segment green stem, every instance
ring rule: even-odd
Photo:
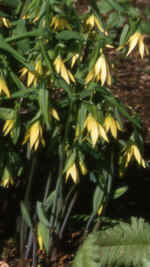
[[[27,188],[25,194],[24,203],[27,208],[28,210],[29,208],[29,196],[30,192],[33,179],[34,170],[35,170],[36,161],[36,157],[35,156],[32,160],[31,168],[28,181]],[[23,218],[21,219],[20,230],[20,254],[23,258],[24,252],[24,244],[26,236],[27,228],[24,222]]]
[[[41,34],[43,36],[44,35],[43,31],[39,30],[34,30],[36,31],[27,32],[23,34],[20,34],[20,35],[7,38],[4,40],[8,43],[13,42],[26,38],[33,37],[39,37]]]
[[[53,78],[53,67],[52,67],[50,59],[48,54],[47,51],[46,51],[42,41],[41,39],[39,42],[41,49],[42,55],[45,61],[52,76]]]

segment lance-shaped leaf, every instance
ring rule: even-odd
[[[50,227],[50,225],[48,219],[46,217],[43,205],[42,204],[40,201],[37,201],[36,208],[37,208],[37,212],[39,219],[45,226]]]
[[[50,128],[49,119],[49,95],[48,90],[44,89],[40,89],[39,92],[39,103],[42,114],[46,125],[48,129]]]
[[[49,228],[45,226],[46,225],[41,222],[38,223],[37,232],[37,236],[40,249],[43,250],[44,247],[47,253],[48,254],[50,242],[50,232]]]
[[[27,208],[23,201],[22,200],[20,205],[23,218],[26,224],[32,229],[33,227],[31,217]]]

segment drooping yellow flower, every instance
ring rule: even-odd
[[[101,137],[107,142],[109,142],[107,135],[104,128],[103,127],[100,123],[95,120],[95,118],[93,118],[91,114],[89,114],[84,123],[84,129],[85,127],[90,135],[92,142],[93,147],[95,146],[97,142],[99,137]]]
[[[105,33],[103,34],[107,35],[109,34],[105,31],[104,30],[102,26],[100,24],[97,18],[94,14],[93,14],[89,16],[85,23],[87,25],[91,27],[92,30],[96,25],[97,27],[98,28],[100,32]]]
[[[44,249],[44,245],[43,238],[41,232],[40,222],[39,224],[38,222],[37,231],[37,237],[38,243],[40,250],[43,250]]]
[[[60,30],[64,30],[65,28],[71,31],[72,29],[71,27],[67,21],[67,20],[56,15],[56,16],[53,17],[50,25],[51,26],[55,29],[53,30],[58,30],[56,29]]]
[[[104,125],[106,132],[108,132],[110,130],[111,133],[114,138],[117,139],[117,134],[118,130],[121,131],[121,128],[119,122],[116,120],[110,115],[109,115],[105,118]]]
[[[36,87],[37,86],[38,76],[36,75],[25,67],[23,67],[19,72],[21,73],[20,78],[23,79],[27,76],[27,87],[29,87],[33,84]],[[40,75],[44,74],[43,73],[42,63],[41,60],[37,60],[35,64],[35,72]]]
[[[1,24],[5,26],[7,28],[11,27],[10,26],[10,22],[7,18],[3,17],[0,17],[0,27],[1,25]]]
[[[14,184],[14,181],[9,169],[8,169],[7,165],[4,169],[4,170],[1,180],[0,185],[4,187],[8,188],[9,186]]]
[[[43,69],[41,60],[40,59],[36,61],[35,66],[35,71],[40,75],[44,74],[43,73]]]
[[[85,80],[85,84],[89,83],[92,80],[101,81],[101,85],[103,86],[105,82],[110,86],[112,82],[109,66],[103,53],[102,54],[97,60],[94,66],[88,74]]]
[[[138,148],[135,144],[133,144],[124,152],[124,156],[126,159],[125,167],[127,167],[132,158],[134,157],[136,161],[137,161],[139,165],[143,166],[144,168],[146,167],[144,159],[142,157],[140,152]]]
[[[103,205],[102,204],[99,208],[97,213],[99,217],[102,213],[103,209]]]
[[[75,184],[79,183],[79,174],[78,169],[75,163],[73,163],[73,165],[67,170],[66,175],[66,182],[70,176],[73,180]]]
[[[144,38],[145,36],[139,32],[135,32],[129,39],[128,41],[129,47],[129,49],[127,53],[127,56],[132,52],[134,48],[138,45],[139,53],[142,59],[143,59],[145,52],[148,53],[148,49],[146,45],[144,43]]]
[[[9,99],[10,97],[10,93],[6,82],[2,76],[0,78],[0,94],[3,92]]]
[[[80,160],[79,163],[80,169],[83,176],[87,174],[88,171],[83,161]]]
[[[56,120],[60,121],[60,119],[57,111],[55,110],[57,109],[52,108],[50,111],[52,116],[54,116],[52,117],[56,119]]]
[[[57,73],[60,74],[63,79],[64,79],[69,85],[71,81],[75,83],[75,80],[71,72],[70,71],[69,69],[68,71],[62,59],[61,60],[61,56],[57,56],[55,60],[54,61],[54,66]]]
[[[41,142],[44,147],[45,143],[43,136],[43,132],[42,128],[40,124],[40,121],[37,121],[33,123],[27,132],[27,134],[25,136],[23,143],[24,145],[29,139],[30,143],[30,149],[32,149],[32,148],[36,151],[40,143]]]
[[[76,53],[72,56],[71,63],[71,67],[72,69],[76,61],[79,57],[79,55],[80,54]]]
[[[6,120],[6,121],[3,127],[3,131],[2,129],[4,136],[5,136],[10,133],[14,126],[15,122],[15,120]]]
[[[27,87],[30,87],[31,84],[32,86],[32,84],[36,78],[34,73],[33,73],[30,71],[25,67],[23,67],[19,72],[21,73],[20,78],[23,79],[24,79],[27,74]]]

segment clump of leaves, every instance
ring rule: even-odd
[[[119,222],[113,226],[103,229],[98,232],[94,232],[90,234],[79,249],[73,263],[73,267],[82,267],[87,266],[87,267],[118,266],[149,266],[150,262],[150,225],[141,218],[138,219],[134,217],[131,217],[131,223]]]

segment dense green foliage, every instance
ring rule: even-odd
[[[88,230],[96,217],[101,218],[111,200],[120,196],[127,190],[127,186],[116,186],[115,179],[120,179],[130,163],[135,159],[140,166],[145,167],[145,163],[142,156],[143,148],[143,140],[141,134],[141,125],[139,117],[131,107],[126,107],[112,94],[111,87],[115,85],[115,66],[116,58],[125,58],[134,54],[142,58],[148,54],[148,48],[144,42],[149,33],[149,25],[140,12],[131,1],[111,0],[107,1],[89,1],[89,10],[82,14],[73,0],[51,0],[1,1],[0,22],[0,108],[1,129],[0,142],[1,146],[0,161],[1,186],[8,187],[20,187],[24,189],[20,204],[23,218],[20,224],[21,253],[27,258],[32,245],[37,238],[40,249],[46,248],[47,253],[51,251],[55,238],[62,239],[64,231],[71,215],[72,209],[78,199],[78,192],[81,181],[92,184],[92,197],[88,204],[93,206],[84,229]],[[131,124],[131,132],[126,132],[126,120]],[[28,244],[26,253],[24,253],[24,246]],[[144,14],[148,17],[147,10]]]
[[[142,219],[138,219],[132,216],[130,224],[122,222],[116,224],[100,231],[91,233],[83,243],[76,256],[73,263],[73,267],[78,267],[91,266],[95,267],[106,266],[143,266],[145,267],[149,265],[150,259],[150,225]]]

